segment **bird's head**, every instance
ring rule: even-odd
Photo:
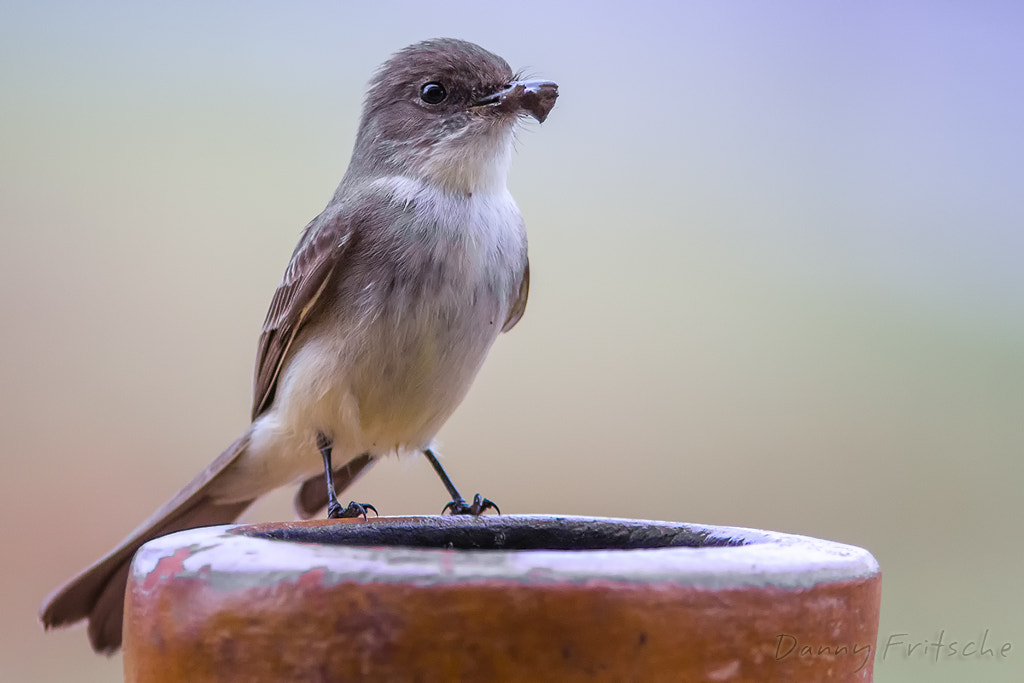
[[[397,174],[413,176],[448,191],[468,193],[504,188],[511,154],[515,125],[521,117],[530,116],[543,123],[558,97],[558,85],[549,81],[520,81],[502,58],[472,43],[451,39],[436,39],[418,43],[399,51],[382,66],[369,86],[352,163],[373,174]]]

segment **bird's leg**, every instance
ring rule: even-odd
[[[367,510],[371,510],[378,514],[376,508],[369,504],[361,504],[354,501],[350,502],[347,507],[342,508],[337,498],[334,486],[331,458],[332,452],[332,441],[320,432],[317,437],[317,446],[320,451],[324,463],[328,496],[328,518],[349,518],[361,516],[366,519]]]
[[[423,453],[444,485],[452,499],[442,508],[442,514],[447,511],[454,515],[468,515],[478,516],[488,509],[493,509],[500,514],[498,506],[491,499],[483,498],[479,493],[474,495],[472,504],[466,503],[437,459],[432,450],[428,448]]]

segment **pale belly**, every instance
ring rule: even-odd
[[[490,315],[479,309],[464,312],[454,326],[442,329],[439,320],[378,321],[370,329],[356,332],[332,329],[330,323],[312,328],[285,369],[273,407],[254,423],[247,458],[254,479],[265,480],[273,488],[312,476],[323,469],[315,444],[318,433],[332,440],[334,464],[339,465],[365,452],[377,456],[425,449],[466,394],[501,326],[493,306]]]
[[[464,397],[505,322],[525,265],[525,236],[515,204],[507,194],[494,204],[440,204],[430,230],[396,230],[374,244],[387,246],[355,259],[326,298],[324,305],[300,331],[283,366],[272,405],[250,427],[249,444],[233,468],[235,472],[216,495],[222,499],[246,499],[322,472],[322,463],[316,444],[319,433],[333,442],[333,462],[336,467],[364,453],[379,456],[425,449]],[[373,253],[388,252],[388,260],[373,261]],[[474,226],[472,238],[467,238],[468,226]]]
[[[338,466],[366,452],[375,456],[424,450],[464,397],[502,327],[509,308],[507,293],[481,285],[474,296],[430,301],[421,299],[411,306],[399,305],[359,320],[350,315],[322,316],[295,340],[293,353],[284,366],[272,407],[252,424],[249,447],[237,463],[239,495],[251,496],[258,489],[270,490],[321,473],[323,464],[315,444],[319,433],[333,441],[333,463]]]

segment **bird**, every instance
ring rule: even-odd
[[[463,399],[497,337],[515,326],[525,312],[530,280],[526,233],[521,213],[506,185],[519,121],[531,117],[543,123],[556,102],[559,87],[551,81],[521,79],[502,58],[467,40],[441,38],[415,43],[393,54],[375,73],[367,90],[350,164],[327,207],[305,227],[270,304],[257,346],[251,424],[234,443],[111,551],[46,597],[39,616],[46,628],[64,626],[87,618],[90,643],[95,651],[110,654],[121,646],[125,589],[132,555],[146,541],[178,530],[233,522],[259,497],[282,486],[300,484],[294,502],[300,518],[310,518],[327,506],[328,518],[364,516],[374,506],[354,501],[343,507],[336,497],[373,463],[388,454],[423,453],[453,497],[441,512],[478,515],[497,505],[477,494],[470,503],[461,497],[436,458],[432,440]]]

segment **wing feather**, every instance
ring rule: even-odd
[[[530,271],[528,258],[527,260],[516,297],[512,303],[508,316],[501,332],[508,332],[517,324],[524,314],[526,308],[529,290]]]
[[[353,232],[347,222],[336,219],[322,224],[317,219],[308,226],[294,253],[281,282],[274,294],[259,338],[254,384],[252,419],[256,419],[272,402],[281,369],[296,336],[313,311],[351,248]]]

